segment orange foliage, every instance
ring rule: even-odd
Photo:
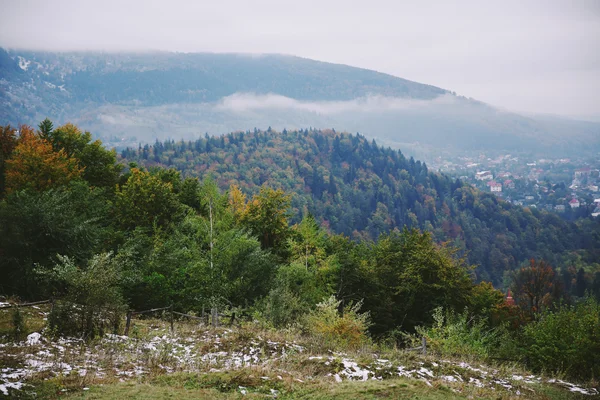
[[[40,191],[65,184],[81,175],[83,169],[79,167],[76,159],[68,157],[63,150],[55,151],[50,143],[36,134],[31,127],[25,125],[20,127],[20,135],[10,159],[6,161],[6,170],[5,175],[7,192],[30,188]]]

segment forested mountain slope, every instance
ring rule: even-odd
[[[532,258],[544,259],[556,266],[589,266],[600,261],[599,221],[581,220],[576,223],[566,221],[554,214],[533,209],[517,207],[441,174],[429,171],[424,163],[407,158],[399,151],[382,147],[360,135],[322,131],[296,131],[259,131],[229,134],[221,137],[210,137],[188,142],[165,141],[122,151],[121,156],[128,161],[135,161],[149,167],[156,165],[174,167],[188,176],[204,177],[211,174],[223,189],[235,184],[247,193],[256,193],[262,185],[281,188],[293,194],[292,205],[296,219],[309,212],[332,232],[345,234],[355,238],[376,238],[382,233],[405,226],[431,231],[438,242],[448,241],[463,250],[470,263],[477,265],[476,278],[502,284],[504,274]]]
[[[72,122],[84,125],[98,137],[113,145],[171,139],[193,139],[206,132],[216,135],[238,130],[273,127],[279,130],[315,127],[366,133],[393,146],[420,152],[425,155],[471,151],[476,150],[564,155],[595,154],[600,148],[600,123],[556,119],[551,122],[500,110],[478,101],[457,95],[448,90],[365,69],[282,55],[213,54],[209,53],[103,53],[81,52],[53,53],[0,49],[0,119],[15,126],[21,123],[35,124],[49,115],[58,123]]]
[[[296,333],[326,353],[305,352],[310,356],[355,350],[388,359],[380,350],[412,347],[426,338],[427,350],[444,357],[467,357],[471,360],[511,359],[511,372],[519,361],[537,371],[553,371],[582,381],[598,377],[600,273],[598,266],[598,220],[580,220],[574,225],[552,215],[513,207],[428,170],[425,165],[358,136],[316,131],[239,133],[187,143],[168,142],[124,152],[130,162],[127,166],[118,162],[116,154],[71,123],[55,128],[48,118],[34,128],[5,126],[0,129],[0,296],[24,301],[54,299],[43,332],[45,344],[54,335],[79,338],[74,343],[121,331],[127,310],[170,310],[171,323],[176,312],[196,316],[216,307],[245,322],[253,334],[228,332],[247,347],[262,331],[285,336]],[[476,282],[466,259],[457,255],[452,243],[468,250],[471,262],[481,262],[477,278],[500,281],[504,272],[529,257],[544,257],[514,271],[506,282],[515,297],[510,298],[487,282]],[[20,307],[13,307],[10,325],[0,324],[0,339],[22,344],[30,322],[24,323]],[[175,169],[156,166],[162,162],[182,168],[187,175],[212,175],[217,179],[185,177]],[[428,230],[405,229],[379,234],[401,224]],[[24,376],[7,369],[0,380]],[[128,332],[138,344],[141,334],[134,326]],[[355,238],[333,234],[326,230],[344,231]],[[21,353],[24,364],[32,355]],[[450,245],[435,243],[451,239]]]

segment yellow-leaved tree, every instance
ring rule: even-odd
[[[64,185],[80,177],[84,169],[78,165],[77,160],[67,155],[64,150],[54,150],[50,142],[38,135],[31,127],[24,125],[19,128],[20,134],[15,147],[5,166],[5,184],[7,193],[29,188],[39,191],[43,191],[55,187]]]

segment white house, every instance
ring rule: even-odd
[[[491,193],[492,192],[502,192],[502,184],[495,182],[494,182],[488,186],[490,186]]]
[[[477,180],[492,180],[493,178],[491,171],[482,171],[476,173],[475,178]]]
[[[570,201],[569,200],[569,205],[570,205],[572,209],[578,208],[580,206],[580,202],[576,199],[575,198]]]

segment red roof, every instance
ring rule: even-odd
[[[576,199],[572,199],[569,203],[570,204],[577,204],[580,202]]]
[[[506,299],[506,303],[511,306],[515,304],[515,302],[512,296],[511,295],[511,291],[509,288],[508,291]]]

